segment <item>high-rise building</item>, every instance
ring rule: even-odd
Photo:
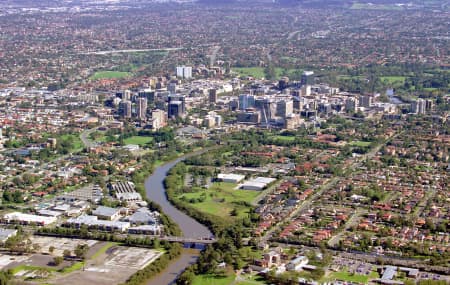
[[[186,111],[185,98],[185,96],[181,95],[169,95],[168,98],[169,106],[171,102],[175,102],[177,101],[181,102],[181,108],[180,110],[183,115]],[[169,113],[169,117],[171,117],[170,115]]]
[[[345,106],[347,111],[354,111],[356,110],[358,106],[358,102],[356,98],[350,97],[348,98],[347,98],[345,102]]]
[[[368,108],[372,106],[373,100],[372,96],[366,95],[362,95],[360,96],[359,97],[359,105],[362,107]]]
[[[314,83],[314,72],[312,71],[304,71],[301,77],[301,84],[304,85],[313,85]]]
[[[175,94],[177,89],[177,84],[174,82],[170,82],[172,83],[169,83],[167,87],[167,92],[168,90],[170,94]]]
[[[177,66],[176,69],[176,73],[177,77],[181,78],[188,79],[192,78],[192,67],[188,66]]]
[[[132,92],[129,90],[124,90],[122,93],[122,100],[129,101],[131,100]]]
[[[217,89],[213,89],[215,88],[209,90],[209,102],[212,103],[216,103],[217,101]]]
[[[293,113],[293,100],[280,100],[282,101],[278,101],[277,104],[276,115],[281,117],[286,118],[288,115]]]
[[[181,101],[171,101],[168,106],[168,114],[169,118],[176,118],[181,117],[184,115],[183,108],[183,102]]]
[[[138,98],[137,101],[137,105],[136,114],[137,118],[141,120],[145,120],[146,119],[147,107],[147,98]]]
[[[289,85],[289,78],[287,77],[283,77],[279,80],[278,87],[281,91],[282,90],[286,89]]]
[[[426,112],[426,101],[423,99],[419,98],[411,103],[411,111],[412,113],[421,114],[425,114]]]
[[[132,114],[132,105],[131,101],[127,101],[123,100],[119,103],[119,115],[124,118],[131,118]]]
[[[165,111],[157,109],[152,111],[152,129],[157,130],[167,125],[167,114]]]
[[[253,108],[255,105],[255,97],[252,95],[245,94],[241,94],[240,96],[239,94],[239,108],[240,110],[244,110],[248,108]]]
[[[141,98],[145,98],[149,101],[147,102],[154,102],[155,98],[155,91],[153,91],[149,88],[147,89],[142,89],[138,91],[138,97]]]

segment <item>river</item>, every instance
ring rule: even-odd
[[[212,235],[211,231],[206,227],[173,206],[168,200],[163,182],[169,170],[179,162],[191,156],[200,154],[208,150],[201,150],[181,157],[156,168],[151,176],[149,176],[145,182],[145,186],[147,198],[155,202],[160,205],[164,213],[170,217],[173,221],[177,223],[182,232],[183,236],[187,238],[196,238],[211,237]],[[179,258],[171,262],[167,268],[160,274],[149,280],[148,285],[164,285],[173,284],[179,274],[183,272],[186,268],[197,260],[199,252],[185,249]]]

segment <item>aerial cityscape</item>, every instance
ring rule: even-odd
[[[201,285],[327,284],[450,285],[450,0],[42,0],[1,0],[0,5],[0,284]]]

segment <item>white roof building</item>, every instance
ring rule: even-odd
[[[223,182],[232,183],[238,183],[242,181],[245,177],[244,175],[235,174],[229,173],[231,174],[224,174],[220,173],[222,174],[218,174],[218,179],[222,180]]]
[[[38,215],[26,214],[18,212],[13,212],[4,215],[3,220],[7,222],[8,223],[15,223],[28,224],[33,223],[41,225],[46,225],[54,223],[58,220],[57,219],[56,217],[41,216]]]

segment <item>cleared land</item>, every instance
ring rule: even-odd
[[[209,189],[201,189],[195,186],[194,189],[198,192],[190,193],[185,193],[177,198],[186,200],[189,204],[191,206],[202,212],[203,212],[226,218],[232,217],[231,212],[235,209],[237,213],[237,217],[245,217],[250,207],[244,204],[251,205],[252,201],[261,193],[260,191],[242,190],[235,190],[237,184],[218,182],[220,183],[213,183]]]

